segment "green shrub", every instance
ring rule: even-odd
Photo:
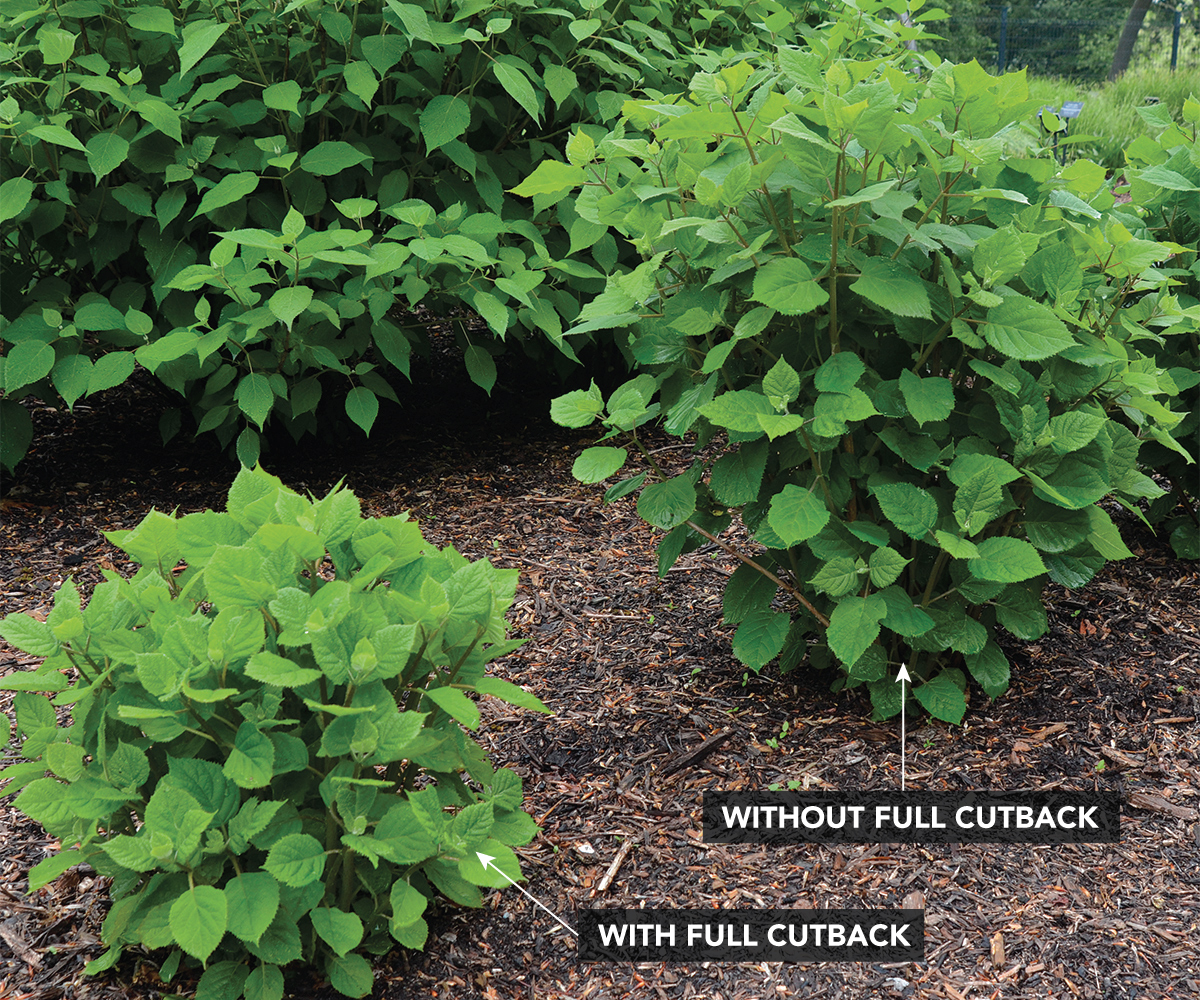
[[[342,4],[321,0],[279,8],[265,0],[152,8],[122,0],[77,0],[57,7],[5,0],[0,28],[0,275],[6,290],[0,334],[6,359],[0,462],[12,469],[31,442],[31,422],[17,400],[28,394],[73,403],[121,382],[140,364],[180,394],[198,433],[211,431],[253,466],[269,422],[299,437],[340,413],[369,432],[383,397],[391,400],[430,324],[453,321],[470,378],[489,392],[497,376],[493,355],[514,339],[552,364],[575,357],[560,335],[578,312],[581,293],[598,290],[620,253],[610,233],[562,210],[544,217],[507,193],[578,121],[613,121],[629,93],[677,89],[693,73],[694,32],[718,47],[760,34],[795,38],[802,12],[779,0],[685,6],[658,0],[570,0],[551,6],[466,0]],[[183,428],[183,411],[163,416],[164,440]],[[463,309],[483,317],[481,328],[468,330]]]
[[[1010,666],[996,638],[997,627],[1030,640],[1048,627],[1040,592],[1047,578],[1072,587],[1086,583],[1106,561],[1130,555],[1099,500],[1112,494],[1131,503],[1163,492],[1138,469],[1139,447],[1149,437],[1181,453],[1171,434],[1182,416],[1165,405],[1180,387],[1142,348],[1165,317],[1176,323],[1179,307],[1155,261],[1193,250],[1152,239],[1139,215],[1116,208],[1102,168],[1094,164],[1002,159],[1005,135],[1035,112],[1022,73],[992,78],[976,64],[939,66],[923,81],[907,72],[909,53],[888,45],[872,18],[888,5],[861,2],[805,48],[778,47],[693,78],[689,96],[626,104],[628,121],[653,132],[653,141],[625,138],[623,122],[598,142],[578,133],[566,145],[571,165],[542,164],[516,191],[572,200],[579,217],[618,229],[645,257],[638,267],[613,275],[565,336],[604,327],[622,330],[642,373],[604,399],[596,387],[557,398],[551,416],[565,426],[602,425],[631,445],[601,444],[582,453],[574,474],[587,483],[617,475],[633,446],[650,466],[609,489],[610,500],[641,489],[637,511],[665,534],[659,546],[659,571],[708,538],[719,538],[736,511],[753,543],[725,589],[724,618],[738,625],[732,651],[745,666],[837,665],[835,688],[868,685],[877,718],[899,712],[898,667],[908,663],[916,697],[936,718],[958,722],[966,710],[969,677],[993,698],[1009,687]],[[669,477],[640,446],[637,429],[649,421],[720,444],[716,458]],[[869,37],[876,57],[852,48]]]
[[[169,981],[183,958],[204,964],[200,993],[225,1000],[282,995],[282,967],[299,960],[320,965],[338,991],[354,997],[370,993],[373,975],[365,954],[380,955],[394,946],[424,947],[426,904],[439,893],[464,906],[481,905],[479,887],[504,884],[501,875],[482,868],[474,851],[485,850],[512,879],[522,877],[511,846],[529,842],[537,827],[522,809],[521,780],[508,769],[493,770],[481,749],[463,730],[479,727],[480,711],[467,695],[474,691],[545,712],[541,702],[514,685],[485,675],[486,663],[521,644],[505,640],[504,613],[514,596],[516,573],[431,547],[406,517],[362,518],[354,493],[336,488],[319,502],[305,499],[262,471],[242,470],[231,488],[226,513],[195,513],[176,519],[154,510],[135,529],[108,536],[142,566],[130,581],[109,572],[84,609],[71,581],[60,587],[46,622],[12,613],[0,625],[5,641],[45,660],[37,670],[9,675],[2,686],[14,692],[19,753],[30,761],[3,770],[18,807],[64,846],[30,872],[31,892],[82,861],[111,878],[114,902],[101,931],[109,950],[87,968],[94,973],[112,966],[125,947],[171,948],[161,973]],[[72,722],[59,726],[55,706],[72,706]]]
[[[1200,266],[1194,251],[1200,244],[1200,158],[1196,132],[1200,127],[1200,102],[1193,96],[1183,101],[1178,117],[1162,104],[1138,109],[1152,136],[1138,137],[1125,152],[1127,167],[1125,173],[1134,202],[1144,210],[1147,226],[1162,238],[1189,248],[1188,252],[1159,260],[1155,272],[1172,283],[1174,295],[1158,307],[1151,295],[1118,315],[1123,328],[1133,331],[1142,323],[1153,329],[1141,331],[1144,347],[1159,367],[1166,369],[1181,392],[1174,406],[1182,418],[1169,439],[1161,441],[1153,427],[1145,428],[1136,408],[1128,413],[1130,427],[1148,439],[1142,453],[1145,465],[1168,476],[1174,491],[1151,504],[1146,518],[1152,523],[1162,525],[1179,557],[1200,560],[1200,532],[1197,515],[1197,457],[1200,453]],[[1176,439],[1188,446],[1182,452],[1171,444]]]

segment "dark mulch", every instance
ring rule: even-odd
[[[1120,844],[1087,846],[863,845],[768,848],[709,845],[700,841],[699,802],[704,789],[758,789],[790,782],[812,789],[896,788],[899,778],[897,725],[866,722],[868,707],[859,692],[830,695],[826,674],[746,675],[730,654],[731,631],[720,622],[721,592],[732,563],[721,551],[694,552],[661,581],[655,573],[654,538],[627,501],[605,506],[596,488],[575,484],[569,465],[589,436],[552,427],[544,418],[548,389],[517,377],[522,393],[492,400],[431,384],[401,411],[387,411],[375,439],[276,450],[266,463],[290,485],[322,492],[344,475],[373,514],[413,510],[430,539],[522,571],[512,625],[530,643],[494,666],[497,673],[534,691],[555,710],[548,718],[487,701],[480,738],[495,762],[518,770],[542,834],[521,854],[530,892],[567,919],[592,907],[927,907],[926,960],[902,965],[709,963],[687,966],[578,964],[573,937],[514,890],[492,893],[483,911],[441,911],[425,954],[394,952],[379,965],[376,996],[393,1000],[424,998],[576,1000],[799,997],[1152,998],[1200,995],[1200,829],[1196,811],[1200,780],[1200,574],[1131,518],[1122,523],[1136,558],[1111,566],[1084,592],[1052,588],[1051,631],[1037,644],[1008,643],[1014,689],[995,704],[975,692],[964,727],[922,722],[909,735],[909,786],[923,788],[1118,790],[1126,797]],[[128,569],[100,531],[133,526],[152,505],[186,512],[220,504],[234,471],[207,441],[161,450],[142,386],[117,393],[76,416],[37,409],[38,445],[3,501],[0,610],[45,613],[62,579],[94,587],[102,568]],[[82,978],[82,964],[100,953],[99,926],[107,905],[103,882],[78,869],[30,897],[24,873],[54,849],[44,833],[0,799],[0,999],[141,1000],[194,990],[194,973],[162,985],[152,954],[95,979]],[[672,762],[726,729],[730,737],[706,759],[666,776]],[[301,970],[288,980],[290,997],[332,996],[314,976]],[[32,663],[0,644],[0,674]],[[661,439],[662,461],[687,462],[676,442]]]

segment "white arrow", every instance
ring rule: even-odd
[[[905,790],[906,779],[905,756],[906,730],[906,682],[911,684],[911,678],[903,662],[897,676],[897,682],[901,684],[901,698],[902,702],[901,715],[901,789]]]
[[[476,852],[485,871],[490,867],[496,871],[507,881],[521,892],[531,901],[546,912],[572,934],[578,937],[578,932],[551,910],[518,884],[505,872],[492,863],[496,859],[481,852]]]

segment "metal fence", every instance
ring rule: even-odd
[[[937,47],[940,54],[957,62],[977,59],[982,65],[1002,71],[1024,68],[1037,75],[1062,77],[1080,80],[1100,80],[1106,76],[1128,9],[1127,4],[1113,2],[1111,11],[1101,18],[1077,19],[1014,17],[1007,6],[997,6],[987,15],[966,17],[954,16],[933,26],[934,31],[945,38],[945,44]],[[1163,53],[1170,46],[1170,67],[1177,65],[1181,34],[1186,42],[1195,38],[1197,26],[1176,10],[1172,18],[1147,20],[1139,37],[1139,50]]]

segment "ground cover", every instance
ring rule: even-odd
[[[373,516],[411,509],[429,538],[522,571],[511,623],[530,643],[497,665],[497,674],[536,692],[556,714],[537,718],[485,701],[481,739],[490,757],[519,771],[541,836],[518,852],[532,892],[567,919],[588,907],[808,907],[924,905],[927,909],[926,961],[901,967],[813,965],[606,966],[575,963],[573,938],[513,890],[491,893],[484,912],[442,910],[423,954],[395,951],[379,966],[376,995],[385,998],[566,998],[830,996],[1152,997],[1200,995],[1194,963],[1200,860],[1196,806],[1200,787],[1200,574],[1133,521],[1120,522],[1136,558],[1112,564],[1085,591],[1052,590],[1049,633],[1033,645],[1006,641],[1014,687],[994,705],[974,689],[964,727],[923,723],[910,733],[910,788],[1120,790],[1126,800],[1121,844],[1065,848],[973,845],[735,848],[700,842],[698,800],[703,789],[757,789],[794,782],[812,789],[880,789],[898,786],[897,726],[869,723],[865,694],[828,694],[828,674],[766,672],[746,679],[719,611],[730,560],[711,549],[689,554],[659,581],[653,535],[628,502],[609,506],[571,477],[571,464],[591,438],[545,421],[547,390],[534,378],[492,403],[430,378],[428,389],[361,447],[277,452],[273,471],[293,487],[321,494],[343,475]],[[106,568],[125,569],[99,531],[130,527],[152,506],[184,512],[220,504],[235,470],[207,443],[163,453],[134,387],[73,416],[37,407],[38,443],[4,502],[0,611],[46,611],[56,585],[69,575],[86,593]],[[80,870],[26,898],[25,872],[54,848],[42,832],[0,801],[0,997],[28,1000],[143,998],[192,993],[196,981],[183,974],[169,987],[158,981],[154,956],[124,961],[101,979],[81,979],[82,965],[102,952],[98,931],[106,906],[103,882]],[[332,997],[328,987],[303,971],[288,979],[289,997]],[[689,457],[676,440],[656,438],[648,446],[672,468]],[[669,772],[699,746],[729,733],[704,761]],[[0,647],[0,673],[33,665]]]

